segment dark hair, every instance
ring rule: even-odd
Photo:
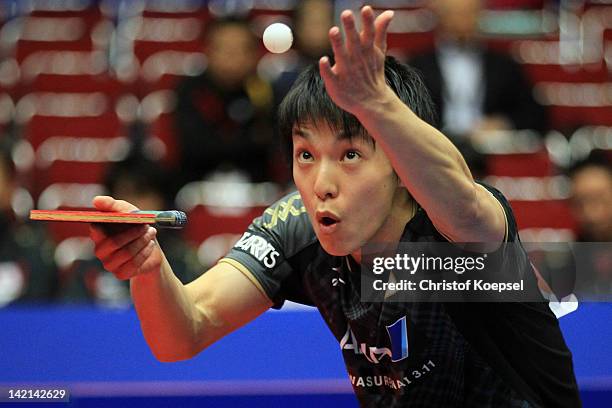
[[[331,99],[326,91],[323,80],[319,72],[318,63],[314,63],[304,70],[299,76],[281,103],[278,110],[278,125],[282,148],[290,164],[292,157],[292,133],[294,125],[300,125],[308,122],[313,123],[322,122],[328,125],[331,129],[340,130],[348,137],[365,136],[367,133],[356,117],[338,107]],[[387,56],[385,62],[385,74],[386,82],[405,104],[411,109],[423,120],[431,124],[435,124],[435,113],[434,106],[426,87],[418,73],[412,68],[399,62],[393,57]]]
[[[612,163],[610,159],[607,155],[605,151],[599,150],[593,150],[586,158],[573,164],[568,170],[567,173],[568,177],[573,178],[574,176],[585,168],[594,167],[600,168],[607,171],[611,177],[612,175]]]

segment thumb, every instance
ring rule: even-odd
[[[117,200],[110,196],[97,196],[92,201],[93,205],[96,209],[100,211],[119,212],[129,212],[136,211],[139,209],[132,204],[126,201],[122,200]]]

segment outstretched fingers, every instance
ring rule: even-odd
[[[346,40],[346,48],[349,55],[353,55],[360,52],[362,46],[360,36],[357,30],[354,16],[351,10],[344,10],[341,14],[340,18],[342,22],[345,34]]]
[[[361,11],[362,25],[362,31],[360,35],[363,46],[367,48],[371,48],[374,44],[375,34],[375,24],[374,26],[375,17],[373,9],[369,6],[364,6]]]
[[[322,77],[325,83],[328,84],[332,82],[330,81],[335,81],[335,75],[331,66],[331,63],[329,57],[325,56],[319,60],[319,70]]]
[[[376,46],[385,54],[387,50],[387,34],[389,26],[394,16],[394,11],[388,10],[379,15],[374,21],[375,37],[374,42]]]
[[[376,94],[384,89],[384,62],[386,47],[386,33],[390,22],[393,16],[393,12],[387,11],[376,17],[373,9],[368,5],[361,9],[360,15],[362,28],[358,30],[353,12],[349,10],[343,11],[340,16],[341,23],[345,34],[344,39],[339,27],[332,27],[329,31],[329,37],[334,57],[334,64],[332,65],[329,57],[324,57],[319,60],[319,71],[324,81],[327,92],[336,105],[345,110],[354,113],[361,107],[366,106],[372,98],[376,98]]]
[[[337,67],[333,70],[336,73],[343,70],[358,59],[365,59],[369,64],[374,56],[380,54],[373,52],[377,47],[384,56],[387,50],[387,34],[389,26],[393,18],[394,13],[390,10],[384,11],[377,18],[371,6],[365,6],[360,11],[362,27],[360,32],[357,30],[355,18],[352,11],[348,10],[344,10],[341,14],[340,18],[345,35],[344,40],[339,27],[332,27],[329,32],[329,36]]]
[[[333,54],[334,54],[335,64],[340,64],[340,65],[348,63],[348,55],[347,50],[344,43],[340,29],[334,25],[329,31],[329,37],[332,48]]]

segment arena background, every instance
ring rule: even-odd
[[[104,192],[102,181],[107,166],[123,159],[134,141],[132,128],[144,129],[137,142],[161,167],[177,165],[177,147],[171,123],[175,103],[173,89],[180,77],[197,75],[207,67],[200,40],[206,23],[227,13],[248,16],[259,36],[267,25],[278,20],[291,24],[292,0],[213,1],[7,1],[0,2],[0,139],[10,140],[19,184],[12,201],[16,216],[26,218],[30,209],[89,208],[93,196]],[[292,305],[281,311],[271,311],[188,362],[167,364],[156,362],[145,343],[132,307],[122,302],[15,304],[5,301],[16,283],[7,274],[0,274],[0,323],[0,386],[61,386],[71,390],[71,406],[95,407],[105,405],[182,406],[356,406],[337,345],[316,311]],[[596,149],[612,153],[612,1],[489,0],[480,28],[490,46],[506,51],[522,64],[534,84],[534,97],[549,109],[552,128],[543,136],[528,130],[498,132],[477,148],[487,159],[486,181],[502,190],[513,205],[524,242],[564,242],[576,239],[576,223],[568,207],[569,182],[564,170]],[[189,214],[190,222],[182,237],[199,252],[202,265],[211,263],[210,254],[221,256],[255,215],[276,198],[282,188],[270,182],[259,183],[203,181],[187,184],[177,192],[176,205]],[[608,303],[581,304],[577,311],[559,319],[572,353],[585,407],[612,407],[612,305]],[[385,0],[369,2],[377,9],[396,9],[396,16],[389,35],[390,52],[402,59],[432,47],[435,21],[422,0]],[[61,274],[76,260],[92,255],[86,226],[51,223],[47,225],[55,245],[54,259]],[[262,48],[258,71],[264,76],[274,76],[291,54],[271,55]],[[358,9],[362,2],[336,1],[335,10]]]

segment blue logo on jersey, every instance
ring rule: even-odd
[[[349,325],[345,334],[340,341],[340,348],[343,350],[351,350],[356,354],[362,354],[370,363],[378,364],[383,357],[388,356],[394,362],[402,360],[408,357],[408,344],[406,316],[404,316],[391,325],[386,327],[391,344],[391,349],[386,347],[370,346],[365,343],[359,343]]]
[[[391,325],[386,327],[388,332],[391,343],[392,355],[392,361],[395,362],[405,359],[408,355],[408,340],[407,333],[406,316],[404,316]]]

